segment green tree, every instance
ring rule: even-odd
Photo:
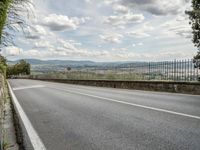
[[[192,0],[192,10],[190,11],[186,11],[186,14],[188,14],[190,19],[190,20],[189,24],[190,23],[192,27],[193,38],[192,40],[196,48],[197,46],[198,50],[197,55],[193,58],[196,59],[200,59],[200,0]]]
[[[1,55],[0,56],[0,64],[2,64],[6,66],[7,66],[7,61],[5,57]]]
[[[19,64],[20,72],[26,75],[30,75],[30,64],[28,63],[24,60],[20,60]]]
[[[13,66],[8,66],[6,71],[7,77],[10,77],[12,74]]]
[[[13,75],[30,75],[30,69],[31,67],[29,63],[24,60],[20,60],[17,64],[8,66],[7,69],[7,77],[9,77]]]
[[[19,63],[18,62],[15,66],[15,71],[17,74],[17,75],[21,74],[26,75],[30,75],[30,64],[28,63],[24,60],[20,60]]]
[[[71,71],[71,67],[67,67],[67,71]]]
[[[7,62],[6,58],[4,56],[0,55],[0,74],[4,74],[2,75],[6,76]]]

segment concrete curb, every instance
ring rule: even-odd
[[[32,125],[29,119],[22,108],[17,99],[9,83],[7,81],[9,89],[12,100],[13,106],[13,108],[15,112],[15,121],[18,128],[18,133],[20,137],[20,145],[22,150],[26,149],[27,150],[46,150],[46,149],[40,138],[35,130]]]

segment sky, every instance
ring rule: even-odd
[[[104,61],[156,61],[192,58],[197,51],[191,42],[192,38],[191,28],[189,24],[189,20],[187,15],[185,15],[185,10],[191,10],[191,4],[190,0],[56,0],[32,0],[33,5],[29,6],[29,12],[28,17],[23,14],[23,16],[29,26],[25,30],[25,34],[21,31],[15,33],[15,40],[16,46],[10,46],[3,49],[3,54],[11,59],[33,58],[46,60],[48,59],[81,60]]]

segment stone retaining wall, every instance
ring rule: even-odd
[[[76,80],[58,79],[40,79],[38,80],[49,81],[64,83],[75,84],[93,86],[104,87],[119,88],[128,89],[143,90],[152,91],[171,92],[176,93],[191,94],[200,95],[200,82],[175,82],[157,81],[118,81],[100,80]]]

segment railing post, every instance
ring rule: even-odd
[[[150,76],[151,70],[150,66],[151,68],[150,64],[151,66],[150,61],[148,65],[149,67],[148,71],[149,69],[149,74],[148,72],[149,76],[149,81],[151,79]]]
[[[200,59],[197,59],[197,81],[200,81],[199,71],[200,67]]]
[[[176,80],[176,60],[174,60],[174,80]]]

